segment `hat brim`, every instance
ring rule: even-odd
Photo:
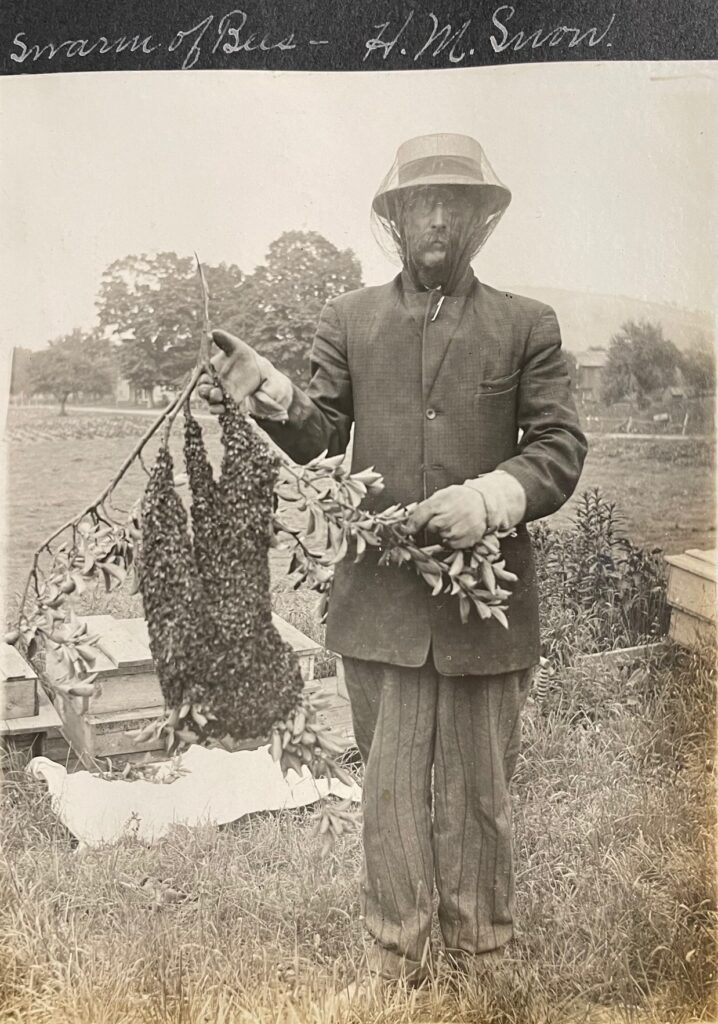
[[[441,174],[442,175],[430,175],[405,182],[398,186],[376,194],[371,207],[378,216],[388,218],[390,204],[408,190],[430,186],[458,186],[471,191],[474,204],[486,212],[487,216],[497,212],[503,212],[508,206],[511,200],[511,193],[508,188],[490,183],[477,183],[475,179],[466,176]]]

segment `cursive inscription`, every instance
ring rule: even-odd
[[[131,37],[122,36],[112,40],[104,36],[100,36],[93,40],[83,38],[68,40],[57,43],[50,41],[43,44],[29,44],[25,32],[18,32],[13,39],[14,52],[10,53],[10,60],[21,64],[29,60],[34,62],[43,59],[52,60],[58,56],[63,56],[67,58],[85,57],[94,52],[102,54],[111,53],[119,54],[127,50],[133,53],[149,54],[159,49],[159,43],[153,43],[151,34],[141,39],[138,35]]]
[[[361,38],[357,62],[379,64],[390,61],[393,67],[431,61],[451,66],[469,63],[477,52],[483,55],[564,46],[569,48],[611,46],[608,36],[616,20],[615,13],[604,27],[557,25],[519,27],[515,6],[505,4],[495,7],[490,19],[464,16],[454,20],[413,7],[397,21],[387,20],[371,27],[372,33]],[[266,57],[261,63],[267,67],[266,55],[298,50],[308,51],[333,45],[331,38],[312,38],[306,26],[267,30],[251,18],[245,10],[237,8],[220,15],[211,13],[162,37],[158,35],[100,35],[92,38],[34,41],[23,30],[16,33],[11,44],[9,59],[16,64],[76,61],[93,55],[130,53],[140,59],[162,51],[176,56],[177,65],[183,69],[192,69],[201,61],[205,67],[221,62],[222,67],[228,66],[225,58],[234,56],[244,65],[253,65],[252,56]],[[158,57],[154,57],[149,66],[157,66]],[[300,55],[295,63],[302,64]]]
[[[214,15],[209,15],[190,29],[178,31],[168,46],[169,53],[184,49],[184,58],[181,65],[182,69],[191,69],[201,57],[203,40],[207,37],[205,44],[209,52],[214,55],[219,52],[228,55],[244,52],[248,53],[256,51],[268,52],[274,50],[284,51],[296,49],[295,33],[291,31],[280,39],[272,39],[267,32],[249,30],[247,12],[236,8],[218,20]]]
[[[412,8],[402,23],[386,21],[374,26],[374,34],[365,42],[364,63],[373,57],[383,61],[399,56],[414,62],[424,59],[440,59],[454,65],[463,63],[475,55],[485,40],[483,36],[484,26],[471,17],[455,22],[440,19],[433,11],[421,16]],[[529,46],[534,50],[544,46],[554,47],[561,45],[573,48],[583,45],[595,47],[604,42],[616,19],[615,13],[602,30],[598,26],[582,27],[560,25],[528,31],[519,30],[512,35],[507,26],[515,14],[515,7],[503,4],[495,9],[491,18],[491,33],[488,41],[495,54],[509,49],[517,51]]]
[[[612,14],[608,23],[602,32],[596,25],[585,29],[573,26],[559,25],[546,29],[542,27],[528,33],[520,30],[512,37],[505,24],[515,16],[515,7],[507,5],[496,8],[492,17],[492,24],[501,35],[490,34],[490,43],[493,50],[498,53],[510,50],[519,51],[530,44],[532,50],[545,46],[554,47],[562,44],[572,48],[585,44],[593,48],[603,42],[614,23],[616,15]],[[610,41],[605,44],[611,46]]]
[[[269,32],[253,28],[249,22],[249,15],[241,9],[234,9],[220,17],[211,14],[192,25],[176,31],[166,42],[152,35],[128,37],[123,35],[114,40],[106,37],[68,39],[63,41],[30,42],[25,32],[18,32],[13,39],[10,59],[17,63],[83,58],[93,53],[104,54],[113,53],[120,54],[128,50],[135,55],[151,54],[161,49],[178,56],[181,69],[192,69],[202,56],[248,54],[255,52],[286,51],[295,49],[298,45],[295,32],[291,30],[272,36]],[[328,40],[308,39],[306,44],[311,47],[328,45]]]

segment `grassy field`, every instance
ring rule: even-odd
[[[542,701],[530,700],[515,787],[518,934],[502,963],[460,976],[435,958],[431,985],[416,994],[399,988],[385,1006],[337,1015],[329,997],[362,959],[362,937],[357,895],[361,849],[358,835],[343,836],[333,856],[321,861],[307,811],[255,816],[221,829],[177,829],[150,850],[128,840],[107,850],[78,851],[50,808],[45,788],[11,765],[6,772],[1,798],[0,1023],[26,1024],[228,1024],[256,1022],[406,1024],[686,1024],[716,1020],[715,792],[713,786],[716,681],[712,661],[669,649],[625,671],[575,667],[565,671]],[[118,416],[115,426],[75,414],[59,424],[54,416],[12,414],[9,439],[8,571],[11,589],[19,588],[32,550],[43,536],[96,494],[148,421]],[[679,452],[660,443],[601,441],[593,446],[582,486],[599,486],[621,506],[631,540],[676,550],[714,545],[712,451],[705,445]],[[308,633],[321,634],[310,596],[288,591],[276,564],[276,608]],[[126,508],[143,482],[141,470],[118,494],[117,504]],[[113,597],[117,614],[140,614],[138,598]]]
[[[716,546],[715,446],[700,440],[674,442],[658,439],[652,441],[608,439],[593,437],[578,490],[599,487],[607,497],[616,502],[624,517],[626,534],[637,544],[660,548],[667,554],[678,553],[690,548],[710,549]],[[554,518],[559,523],[570,515],[576,503],[575,495]]]
[[[2,796],[3,842],[0,858],[3,898],[0,914],[0,1021],[21,1024],[203,1024],[357,1021],[375,1024],[441,1021],[462,1024],[672,1024],[715,1020],[714,806],[710,769],[714,751],[714,680],[706,663],[671,652],[625,676],[614,670],[573,672],[539,704],[530,701],[515,788],[518,934],[505,959],[487,971],[459,975],[432,960],[432,984],[417,994],[399,988],[384,1006],[335,1014],[330,997],[361,961],[362,943],[357,901],[360,843],[357,834],[341,837],[333,857],[321,860],[306,811],[257,816],[220,829],[177,829],[149,850],[129,840],[110,848],[78,853],[52,813],[44,787],[11,770],[6,775]]]
[[[148,425],[147,418],[127,415],[93,416],[73,410],[66,419],[46,410],[10,410],[7,437],[8,494],[5,521],[5,575],[8,604],[12,607],[14,594],[23,586],[33,550],[49,532],[73,515],[99,492]],[[705,442],[675,443],[657,440],[653,442],[596,440],[592,444],[579,489],[598,487],[617,503],[625,518],[627,535],[636,543],[660,547],[667,553],[715,546],[715,505],[714,448]],[[137,466],[119,487],[116,498],[117,506],[127,509],[143,488],[144,474]],[[207,423],[210,450],[215,457],[219,451],[217,424]],[[554,520],[565,521],[576,503],[574,497]],[[177,466],[182,469],[182,459],[177,448]],[[152,459],[152,446],[147,455],[148,466]],[[277,587],[283,588],[277,573]]]

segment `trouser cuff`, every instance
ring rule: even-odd
[[[500,950],[513,939],[514,929],[512,924],[494,925],[490,932],[484,931],[474,942],[470,943],[473,947],[469,949],[466,944],[457,942],[456,936],[451,934],[445,926],[441,930],[446,953],[461,953],[467,956],[479,956]]]
[[[479,951],[469,951],[465,949],[444,945],[444,954],[446,962],[452,967],[462,972],[466,972],[475,967],[481,969],[490,967],[502,961],[510,937],[497,946]]]
[[[402,980],[412,983],[420,982],[426,975],[426,967],[419,961],[411,960],[394,951],[385,948],[375,942],[367,950],[366,960],[369,971],[389,980]]]

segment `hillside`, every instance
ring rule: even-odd
[[[710,339],[714,334],[714,327],[710,315],[704,312],[687,310],[671,305],[645,301],[625,296],[586,293],[554,288],[527,287],[513,289],[518,293],[544,301],[556,310],[562,330],[563,344],[574,354],[595,346],[608,347],[611,337],[626,320],[646,320],[662,325],[665,337],[669,338],[681,349],[691,348],[702,336]]]

